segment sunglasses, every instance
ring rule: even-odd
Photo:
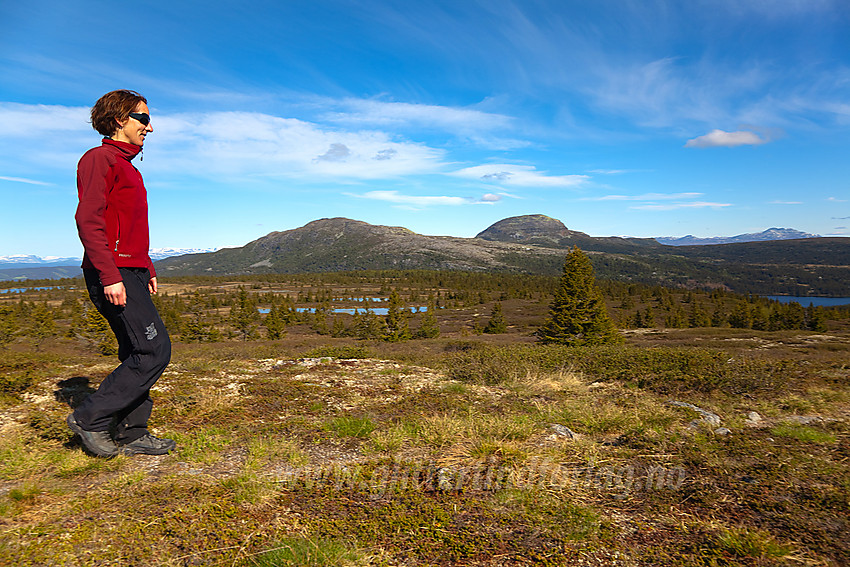
[[[128,116],[135,119],[145,126],[147,126],[150,122],[150,118],[149,114],[145,113],[140,113],[130,112]]]

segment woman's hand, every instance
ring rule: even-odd
[[[155,277],[151,277],[148,283],[148,287],[151,294],[156,294],[157,292],[157,278]]]
[[[107,300],[114,305],[122,307],[126,306],[126,291],[123,282],[119,282],[104,287],[104,294]]]

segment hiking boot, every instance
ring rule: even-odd
[[[71,430],[79,436],[85,448],[94,455],[100,457],[112,457],[118,454],[118,447],[110,436],[108,431],[86,431],[77,423],[72,412],[66,419],[67,424]]]
[[[148,433],[143,436],[135,440],[119,446],[119,451],[125,455],[143,454],[152,455],[161,455],[166,454],[177,446],[175,440],[158,438]]]

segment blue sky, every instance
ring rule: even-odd
[[[135,89],[149,98],[154,132],[146,140],[143,162],[135,161],[148,186],[152,248],[240,246],[269,232],[293,229],[318,218],[343,216],[376,224],[402,226],[423,234],[471,237],[502,218],[541,212],[593,236],[720,236],[784,227],[825,235],[850,235],[850,5],[844,0],[535,0],[365,1],[115,2],[31,0],[0,5],[0,254],[81,255],[74,225],[76,162],[85,150],[100,143],[87,121],[89,108],[102,93],[119,88]]]

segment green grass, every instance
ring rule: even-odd
[[[291,537],[276,542],[272,548],[256,554],[248,564],[252,567],[282,567],[286,566],[301,567],[332,567],[348,565],[366,565],[370,564],[362,553],[349,545],[342,542],[333,540],[313,539],[302,537]]]
[[[186,433],[177,433],[172,436],[178,445],[176,456],[183,460],[196,463],[210,464],[219,460],[223,451],[234,442],[232,433],[220,426],[209,426]]]
[[[331,419],[323,424],[324,429],[333,433],[340,437],[347,437],[366,438],[375,430],[376,426],[373,420],[367,417],[345,416],[342,416]]]
[[[829,444],[834,443],[838,440],[835,436],[822,430],[802,425],[782,424],[770,429],[771,434],[777,437],[791,438],[805,443],[824,444]]]

